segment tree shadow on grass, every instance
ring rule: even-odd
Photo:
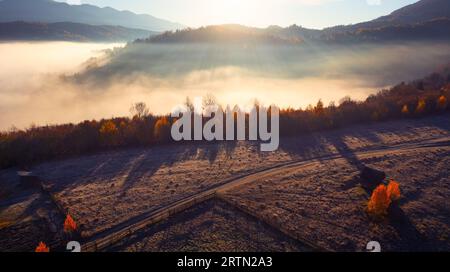
[[[134,149],[115,151],[56,162],[54,162],[40,166],[35,169],[37,173],[44,181],[46,185],[50,185],[50,190],[54,192],[69,191],[81,185],[99,181],[110,181],[124,176],[123,189],[128,190],[141,180],[153,176],[161,167],[165,166],[170,168],[176,163],[191,159],[206,159],[211,164],[215,163],[219,154],[224,151],[230,158],[233,151],[236,146],[236,142],[217,143],[192,142],[138,149]]]
[[[389,224],[395,229],[398,236],[398,241],[395,242],[394,248],[398,248],[398,250],[413,251],[428,251],[433,250],[428,240],[417,229],[408,217],[404,212],[399,205],[392,204],[389,209]]]

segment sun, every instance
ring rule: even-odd
[[[196,1],[197,4],[196,9],[199,20],[206,22],[209,24],[229,24],[233,23],[254,26],[259,25],[266,20],[268,6],[263,1],[253,0],[211,0],[205,1]],[[204,23],[198,22],[199,25]]]

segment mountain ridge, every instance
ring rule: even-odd
[[[180,24],[157,18],[151,15],[145,14],[137,14],[130,11],[120,11],[110,7],[103,8],[88,4],[76,5],[71,5],[66,3],[49,0],[4,0],[0,2],[0,22],[12,22],[16,21],[37,22],[51,23],[64,22],[70,22],[94,25],[103,25],[122,26],[127,28],[142,29],[159,32],[169,30],[182,28],[186,27]]]
[[[56,41],[109,42],[126,42],[149,36],[158,34],[159,33],[138,29],[132,29],[119,26],[101,26],[84,24],[69,22],[47,23],[37,22],[29,22],[18,21],[12,22],[0,23],[0,40],[37,40]]]
[[[379,17],[373,20],[347,25],[342,25],[334,26],[323,29],[323,30],[328,31],[340,32],[353,31],[364,28],[377,28],[398,25],[404,25],[421,23],[435,19],[444,17],[450,19],[450,1],[446,0],[422,0],[403,7],[396,10],[387,15]]]
[[[335,26],[321,30],[304,28],[300,26],[294,25],[284,28],[277,26],[270,26],[266,28],[262,28],[248,27],[240,25],[222,25],[210,26],[173,32],[167,32],[157,36],[147,39],[147,42],[164,42],[168,43],[181,42],[206,41],[218,41],[223,40],[222,35],[229,37],[234,35],[241,36],[243,32],[253,36],[259,36],[261,40],[265,41],[274,40],[282,40],[289,43],[314,42],[345,43],[354,42],[380,42],[397,41],[402,39],[406,41],[437,40],[450,40],[450,0],[422,0],[413,4],[406,6],[395,11],[390,14],[373,20],[352,25]]]

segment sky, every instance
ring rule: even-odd
[[[108,6],[121,10],[128,10],[138,13],[145,13],[160,18],[180,23],[192,27],[198,27],[204,25],[234,23],[259,27],[265,27],[271,25],[287,26],[295,24],[305,27],[318,29],[336,25],[356,23],[373,19],[388,14],[401,7],[419,1],[417,0],[125,0],[57,0],[74,4],[88,3],[102,7]]]

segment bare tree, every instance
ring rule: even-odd
[[[189,96],[186,97],[185,105],[188,111],[189,110],[190,112],[194,112],[195,109],[194,108],[193,102],[191,100]]]
[[[352,100],[350,96],[347,96],[343,97],[343,98],[339,100],[339,105],[346,104],[346,103],[350,103]]]
[[[207,93],[206,96],[203,97],[202,102],[203,109],[207,108],[208,106],[212,106],[217,105],[217,101],[215,97],[215,96],[210,93]]]
[[[133,117],[136,117],[140,119],[147,117],[149,114],[149,110],[147,106],[144,102],[140,102],[133,104],[130,109],[130,112]]]

